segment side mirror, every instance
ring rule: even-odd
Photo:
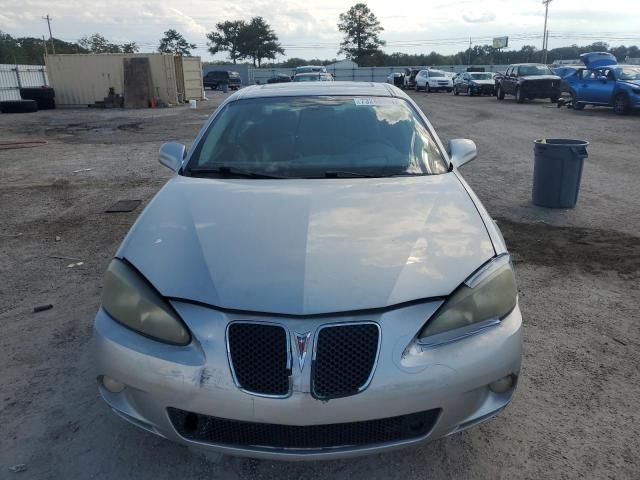
[[[606,76],[602,75],[598,77],[598,80],[602,83],[607,83],[607,79],[608,80]]]
[[[159,162],[163,165],[175,172],[178,172],[182,165],[186,153],[186,149],[185,145],[175,142],[169,142],[162,145],[159,152]]]
[[[456,169],[471,161],[477,157],[477,148],[474,142],[468,139],[453,139],[449,141],[448,146],[449,156],[452,164]]]

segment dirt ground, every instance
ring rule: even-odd
[[[638,478],[640,470],[640,353],[640,115],[619,118],[606,109],[560,110],[541,100],[517,106],[514,101],[433,93],[412,94],[429,117],[444,141],[465,136],[477,142],[480,157],[462,170],[466,178],[501,227],[516,262],[522,312],[525,320],[525,350],[519,388],[512,405],[492,422],[423,446],[351,460],[310,463],[288,463],[202,455],[132,427],[110,412],[98,397],[92,362],[92,319],[99,305],[103,271],[138,213],[103,213],[116,200],[137,199],[147,202],[171,174],[157,163],[157,150],[163,141],[191,142],[203,121],[224,96],[217,92],[197,110],[182,108],[136,111],[61,110],[18,115],[0,115],[0,140],[47,140],[45,147],[0,151],[0,479],[155,479],[164,478],[241,479],[324,478],[352,480],[378,478],[429,479],[454,478],[486,479],[505,478]],[[572,210],[547,210],[530,204],[534,138],[581,138],[591,142],[578,207]],[[33,306],[52,303],[52,310],[32,314]],[[23,473],[8,471],[15,464],[27,465]]]

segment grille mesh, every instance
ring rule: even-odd
[[[265,324],[234,323],[229,326],[228,333],[229,350],[231,365],[235,373],[236,379],[240,387],[250,392],[267,395],[276,395],[283,396],[289,393],[289,380],[290,372],[287,355],[287,336],[283,327]]]
[[[430,431],[437,420],[439,409],[430,410],[396,417],[358,422],[304,426],[295,426],[238,421],[197,414],[174,408],[168,408],[169,416],[174,427],[181,436],[189,440],[220,445],[298,449],[317,449],[369,445],[415,439],[425,436]]]
[[[373,369],[378,349],[379,335],[378,327],[373,324],[356,324],[325,327],[319,331],[317,341],[315,358],[312,371],[313,394],[316,398],[323,399],[344,397],[356,394],[366,383]]]

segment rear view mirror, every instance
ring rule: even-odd
[[[186,153],[186,149],[185,145],[175,142],[169,142],[162,145],[159,152],[159,162],[163,165],[177,173],[182,165]]]
[[[477,154],[477,148],[474,142],[468,139],[453,139],[449,141],[448,146],[449,156],[452,164],[456,169],[476,158]]]

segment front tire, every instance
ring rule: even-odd
[[[522,93],[522,91],[520,87],[516,87],[514,96],[517,103],[521,104],[524,103],[525,99],[525,98]]]
[[[501,85],[498,85],[496,92],[496,96],[498,100],[504,100],[505,96],[504,90],[503,89]]]
[[[618,93],[614,98],[614,107],[613,109],[616,114],[620,115],[624,115],[628,113],[630,108],[629,101],[626,95],[622,93]]]
[[[557,103],[558,101],[558,96],[551,96],[550,98],[550,102],[553,103]]]
[[[577,98],[575,93],[571,92],[571,98],[572,108],[579,111],[584,109],[585,105],[581,103],[577,102]]]
[[[453,91],[454,95],[458,96],[459,94],[458,88],[456,87],[454,87]]]

